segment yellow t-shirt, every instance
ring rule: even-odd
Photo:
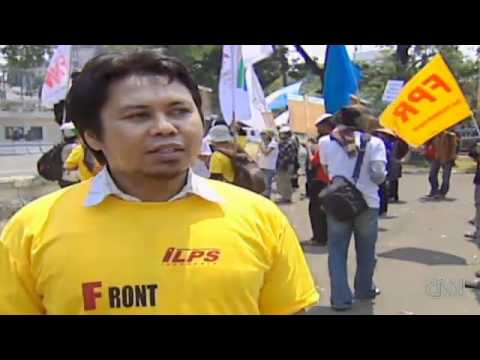
[[[215,151],[211,156],[210,165],[210,174],[218,174],[222,175],[228,182],[232,183],[235,178],[235,170],[233,166],[232,160],[227,156],[219,151]]]
[[[319,296],[296,235],[285,216],[274,204],[260,196],[225,183],[209,180],[209,185],[225,200],[221,203],[214,203],[194,195],[173,202],[157,203],[127,202],[111,196],[97,206],[88,208],[83,205],[91,185],[90,180],[45,196],[31,203],[17,213],[6,226],[0,237],[0,314],[291,314],[318,303]]]
[[[68,170],[74,170],[78,169],[82,181],[87,180],[95,176],[98,171],[92,172],[90,171],[84,162],[85,152],[83,146],[77,145],[71,152],[65,162],[65,168]]]
[[[236,141],[236,143],[244,149],[245,149],[246,146],[248,142],[248,137],[246,136],[237,136]]]

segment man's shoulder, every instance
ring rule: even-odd
[[[369,134],[369,144],[372,144],[370,145],[375,147],[379,146],[384,146],[384,142],[379,137],[372,135]]]
[[[81,183],[70,186],[71,187],[64,188],[43,196],[27,204],[16,213],[9,222],[13,223],[34,224],[41,226],[47,221],[52,209],[65,200],[66,205],[64,210],[67,210],[76,204],[71,204],[71,199],[80,197],[78,195],[86,193],[89,180]]]

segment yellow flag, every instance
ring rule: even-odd
[[[454,76],[440,54],[434,57],[430,63],[426,66],[409,81],[398,97],[384,112],[380,118],[380,123],[385,127],[393,130],[405,141],[413,146],[420,146],[443,131],[472,116],[472,112],[467,101]]]

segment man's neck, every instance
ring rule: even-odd
[[[188,170],[172,178],[155,178],[142,175],[136,176],[113,172],[110,168],[108,170],[114,182],[121,191],[144,202],[165,202],[172,198],[180,192],[188,181]]]

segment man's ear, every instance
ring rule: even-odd
[[[101,151],[103,148],[103,144],[94,133],[89,130],[86,130],[84,134],[84,140],[90,148],[96,151]]]

